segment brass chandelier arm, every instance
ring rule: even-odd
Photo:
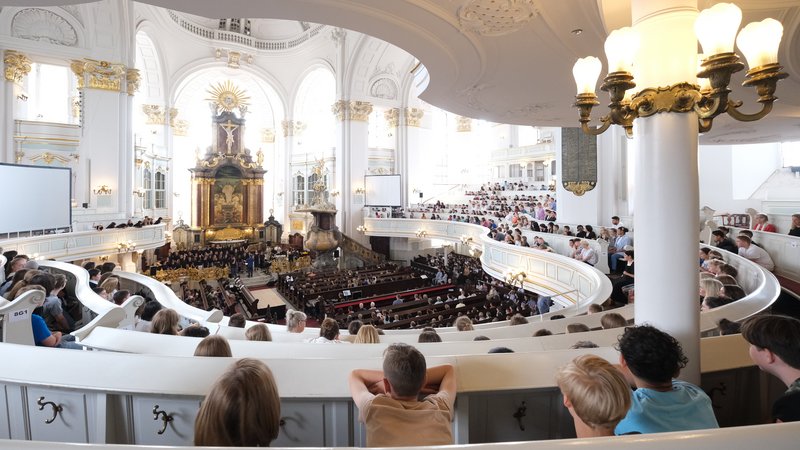
[[[595,128],[590,127],[588,122],[581,122],[581,127],[583,132],[588,135],[599,135],[606,131],[612,124],[612,122],[609,116],[605,116],[600,119],[602,123],[601,127]]]
[[[755,121],[759,120],[769,114],[773,107],[773,102],[764,102],[761,111],[753,114],[746,114],[739,111],[739,107],[741,107],[742,101],[736,102],[729,99],[728,104],[727,113],[733,118],[739,121],[746,122]]]
[[[709,121],[726,110],[728,106],[727,96],[724,103],[722,96],[717,96],[711,97],[703,96],[699,101],[694,104],[694,110],[700,119],[708,119]]]

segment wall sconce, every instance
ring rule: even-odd
[[[354,190],[355,194],[362,195],[366,193],[365,188],[361,187],[359,187]]]
[[[776,99],[774,95],[778,81],[788,76],[778,63],[777,55],[783,32],[783,25],[772,18],[748,24],[737,34],[742,15],[741,10],[734,4],[720,3],[699,13],[695,23],[695,32],[705,54],[711,55],[702,59],[697,75],[702,85],[695,84],[695,80],[681,82],[668,87],[644,88],[630,98],[625,93],[636,86],[631,71],[639,44],[639,36],[636,31],[628,27],[612,31],[605,42],[609,71],[600,89],[609,93],[611,101],[609,114],[600,119],[602,125],[595,129],[589,128],[591,109],[599,103],[594,89],[603,65],[597,57],[580,58],[574,65],[573,72],[577,87],[575,107],[579,108],[581,129],[588,135],[600,135],[612,125],[622,125],[627,136],[631,138],[634,119],[653,115],[660,112],[687,112],[694,111],[698,114],[699,132],[711,130],[713,118],[725,112],[738,121],[757,121],[769,113]],[[744,66],[733,50],[735,41],[750,67],[742,86],[755,87],[762,110],[754,114],[743,114],[739,109],[743,102],[728,99],[731,74],[742,70]]]
[[[125,242],[121,242],[117,244],[118,252],[120,253],[124,253],[131,252],[135,251],[136,245],[135,243],[129,240],[129,241]]]
[[[93,190],[93,194],[100,196],[108,196],[112,195],[112,189],[108,186],[104,184]]]
[[[336,190],[332,190],[334,191],[330,191],[330,196],[336,198],[334,197],[338,197],[340,195],[340,191]]]
[[[463,235],[460,237],[462,244],[466,245],[472,242],[473,242],[473,238],[469,236]]]
[[[419,230],[415,233],[418,238],[423,238],[427,236],[427,231],[425,230]]]
[[[140,188],[134,189],[132,193],[136,196],[140,198],[144,196],[145,192]]]
[[[416,188],[412,190],[413,195],[414,194],[417,194],[421,192],[419,189]]]
[[[363,234],[364,232],[365,234],[368,230],[366,226],[364,225],[360,225],[356,227],[356,231],[357,231]]]

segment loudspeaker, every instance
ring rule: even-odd
[[[421,191],[419,194],[419,198],[423,198],[423,194]]]
[[[87,208],[89,207],[89,203],[82,203],[82,207],[86,209]]]

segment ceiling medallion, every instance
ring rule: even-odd
[[[224,82],[220,82],[215,86],[210,87],[206,92],[211,96],[205,100],[207,100],[215,103],[224,110],[229,112],[237,108],[246,107],[249,103],[250,97],[246,95],[246,91],[234,85],[232,81],[227,80]]]
[[[461,30],[474,32],[484,36],[499,36],[512,33],[522,28],[531,20],[538,15],[533,0],[471,0],[457,11]]]

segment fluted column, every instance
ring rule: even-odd
[[[406,193],[408,204],[420,203],[420,193],[431,195],[434,175],[434,166],[426,155],[430,155],[425,146],[427,130],[422,127],[424,115],[424,109],[412,107],[406,107],[401,110],[400,120],[398,130],[406,148],[407,168],[414,168],[414,171],[408,170],[404,173],[407,180]]]
[[[364,187],[364,177],[368,168],[368,126],[369,116],[373,109],[372,103],[359,101],[338,100],[331,109],[337,118],[337,135],[342,139],[337,139],[337,143],[341,143],[342,151],[336,153],[343,156],[337,159],[337,169],[338,183],[340,187],[342,206],[338,215],[341,217],[339,224],[340,230],[365,244],[368,240],[356,232],[356,227],[362,224],[363,210],[365,202],[365,196],[361,191]],[[340,165],[338,159],[342,160]]]

